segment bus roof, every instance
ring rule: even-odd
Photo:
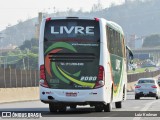
[[[97,18],[89,17],[49,17],[45,18],[42,19],[46,19],[47,21],[47,19],[51,20],[55,20],[68,19],[78,19],[91,20],[95,20]],[[99,17],[98,19],[100,19]]]
[[[48,17],[43,19],[47,20],[48,19],[53,20],[66,19],[78,19],[91,20],[98,20],[103,19],[105,18],[101,18],[95,17],[96,18],[90,17]],[[119,32],[123,35],[124,35],[124,33],[121,27],[121,26],[114,22],[113,21],[109,21],[105,19],[107,21],[107,25],[112,28]]]

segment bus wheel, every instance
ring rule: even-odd
[[[102,112],[103,108],[103,106],[101,105],[96,105],[95,107],[95,111],[98,112]]]
[[[125,100],[125,85],[123,88],[123,100]]]
[[[59,112],[66,112],[66,106],[62,106],[58,108]]]
[[[49,108],[50,112],[57,112],[58,108],[52,103],[49,103]]]
[[[122,102],[120,100],[119,102],[115,102],[115,107],[118,108],[122,108]]]
[[[140,97],[136,95],[135,94],[135,98],[136,100],[140,99]]]
[[[111,112],[112,108],[112,103],[107,103],[107,105],[104,105],[104,112]]]
[[[112,104],[113,96],[112,92],[111,93],[110,103],[104,104],[104,112],[111,112],[112,108]],[[113,85],[111,90],[111,91],[113,91]]]
[[[70,108],[72,109],[76,109],[77,105],[71,105]]]

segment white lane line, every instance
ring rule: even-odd
[[[154,101],[152,102],[151,102],[145,105],[140,111],[147,111],[150,107],[151,105],[157,102],[158,101]],[[140,117],[134,117],[133,120],[140,120],[142,118]],[[137,112],[138,114],[138,111]]]

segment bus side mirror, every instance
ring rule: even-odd
[[[129,47],[127,45],[126,47],[128,55],[129,63],[132,64],[133,64],[133,60],[134,56],[133,58],[133,53]]]

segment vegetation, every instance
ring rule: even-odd
[[[1,66],[2,64],[7,68],[14,68],[12,67],[19,69],[37,69],[38,67],[38,41],[39,40],[31,38],[33,39],[24,41],[22,45],[17,48],[16,49],[16,50],[12,52],[8,52],[7,54],[2,57],[1,58]]]
[[[102,17],[108,19],[106,20],[111,20],[116,22],[120,25],[122,26],[126,35],[130,35],[134,34],[138,36],[147,36],[154,33],[160,33],[160,29],[159,28],[160,24],[159,19],[160,19],[159,10],[160,0],[127,0],[124,4],[116,6],[117,5],[112,4],[110,8],[106,8],[105,4],[102,5],[99,3],[93,5],[91,11],[89,12],[83,12],[83,8],[78,11],[74,11],[73,9],[69,9],[66,11],[62,12],[58,12],[58,10],[54,10],[52,14],[45,13],[44,16],[48,16],[61,17],[69,16],[90,17]],[[37,24],[37,18],[32,18],[34,19],[29,19],[24,22],[18,20],[18,24],[14,26],[8,26],[5,30],[1,32],[5,34],[5,35],[2,42],[3,46],[7,46],[7,45],[11,44],[19,46],[27,39],[29,40],[35,36],[35,32],[36,28],[35,27]]]
[[[68,11],[60,12],[56,11],[55,9],[53,14],[44,14],[45,18],[47,16],[61,17],[62,16],[69,16],[90,17],[102,17],[116,22],[120,25],[121,25],[126,35],[130,35],[135,34],[138,36],[147,36],[144,41],[143,47],[152,47],[159,46],[160,44],[160,35],[156,34],[149,36],[148,35],[155,33],[160,33],[160,29],[159,28],[160,24],[159,19],[160,19],[159,12],[159,8],[160,0],[127,0],[124,4],[116,6],[117,5],[112,4],[110,8],[105,8],[105,5],[101,5],[100,3],[96,4],[93,5],[91,11],[89,12],[83,12],[83,8],[78,11],[74,11],[73,9],[68,9]],[[17,25],[12,26],[8,26],[4,31],[0,31],[4,34],[4,38],[2,39],[1,46],[6,46],[10,44],[20,46],[15,50],[17,51],[7,53],[4,58],[1,56],[0,62],[4,64],[16,64],[16,67],[26,69],[26,68],[31,69],[37,69],[38,63],[38,40],[32,38],[35,36],[36,29],[35,27],[37,24],[37,18],[32,18],[34,19],[29,19],[25,21],[24,22],[20,20]]]
[[[160,34],[152,34],[154,35],[147,36],[144,40],[143,47],[150,47],[148,48],[152,47],[155,47],[160,46]]]
[[[130,70],[129,69],[128,74],[141,73],[149,71],[155,71],[155,67],[149,67],[145,68],[137,68],[134,70]]]

